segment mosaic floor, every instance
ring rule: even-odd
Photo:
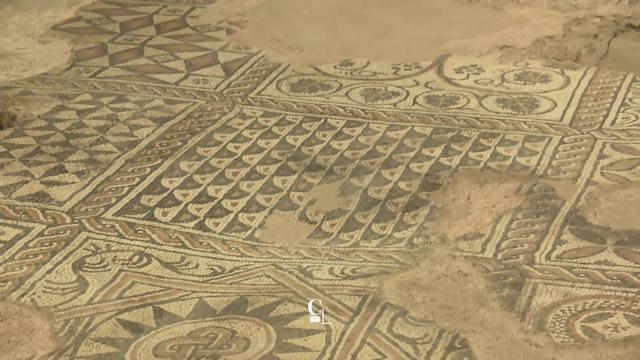
[[[39,95],[51,104],[40,116],[0,133],[0,298],[45,308],[54,313],[56,330],[68,341],[51,359],[462,359],[472,357],[463,338],[376,296],[368,281],[371,276],[395,272],[411,263],[433,218],[427,202],[431,190],[423,183],[427,177],[445,177],[462,168],[515,172],[572,182],[579,191],[565,202],[541,185],[530,188],[525,203],[504,217],[488,232],[467,246],[463,254],[490,265],[489,273],[497,286],[512,297],[511,308],[527,326],[545,331],[556,341],[569,343],[640,336],[640,305],[636,299],[640,283],[640,243],[636,232],[617,242],[608,241],[606,230],[578,222],[571,215],[595,186],[640,180],[640,78],[598,69],[561,70],[533,62],[499,65],[444,56],[432,62],[385,64],[353,59],[325,66],[291,66],[269,62],[259,50],[228,43],[233,27],[225,23],[195,26],[194,18],[206,1],[188,0],[100,1],[86,7],[79,15],[55,27],[58,31],[104,37],[101,42],[76,50],[73,63],[66,70],[13,82],[2,91],[16,96]],[[273,213],[289,213],[313,227],[308,243],[296,245],[265,242],[256,232]],[[312,188],[338,180],[356,200],[340,208],[316,214],[305,197]],[[332,325],[310,323],[307,303],[321,298]]]

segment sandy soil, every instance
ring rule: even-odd
[[[615,71],[623,72],[640,73],[640,29],[629,28],[628,30],[613,38],[610,44],[608,53],[604,57],[600,65],[605,68]]]
[[[534,333],[524,329],[514,314],[502,309],[497,298],[492,292],[480,270],[461,258],[451,257],[450,252],[451,243],[444,243],[432,249],[415,268],[387,278],[382,285],[382,292],[385,299],[412,310],[415,315],[430,319],[450,330],[458,332],[468,340],[476,358],[481,360],[629,360],[637,351],[638,343],[611,342],[577,347],[569,347],[556,344],[544,333]]]
[[[394,2],[383,0],[311,0],[220,0],[204,10],[200,21],[209,23],[232,18],[241,28],[235,40],[262,49],[274,60],[290,63],[315,64],[334,62],[349,58],[365,58],[374,60],[407,62],[432,59],[444,53],[454,53],[464,55],[497,54],[505,60],[532,58],[548,60],[561,65],[592,65],[600,63],[605,56],[611,39],[625,33],[637,32],[627,24],[640,25],[640,6],[636,0],[408,0]],[[621,62],[631,65],[634,54],[614,51],[609,62]]]
[[[640,184],[636,183],[632,183],[624,185],[618,185],[614,187],[601,187],[592,192],[587,195],[585,203],[579,209],[580,213],[592,224],[604,226],[619,230],[640,230],[640,223],[637,212],[631,209],[636,209],[640,201]]]
[[[50,30],[55,25],[73,16],[82,6],[92,3],[92,0],[59,0],[55,1],[41,0],[0,0],[0,26],[3,30],[3,35],[0,39],[0,85],[10,81],[37,75],[49,71],[55,72],[61,70],[70,64],[73,46],[94,41],[92,37],[71,36]],[[41,97],[16,97],[1,93],[0,98],[0,130],[16,126],[26,116],[34,116],[38,114],[39,110],[47,106],[50,102]]]
[[[266,218],[257,235],[259,239],[269,243],[295,245],[312,243],[308,238],[315,228],[315,224],[311,223],[311,219],[301,219],[301,215],[293,213],[274,212]],[[341,182],[337,181],[314,186],[306,195],[303,201],[305,205],[309,205],[308,213],[312,219],[320,220],[324,214],[330,211],[347,205],[346,200],[341,193]]]
[[[70,59],[73,42],[83,42],[79,39],[71,40],[68,36],[53,32],[49,29],[54,25],[72,17],[79,8],[92,2],[91,0],[31,0],[27,1],[15,0],[1,0],[0,5],[0,26],[3,30],[3,35],[0,39],[0,84],[8,81],[32,76],[50,70],[66,66]]]
[[[8,111],[2,111],[4,112],[0,112],[0,131],[13,127],[15,124],[17,119],[17,115],[15,113]]]
[[[441,204],[436,222],[433,229],[444,234],[439,243],[435,243],[418,261],[414,268],[378,281],[384,298],[413,311],[415,315],[430,319],[450,330],[459,332],[468,340],[477,359],[484,360],[597,360],[616,360],[629,359],[636,351],[638,343],[617,343],[613,342],[577,347],[569,347],[556,344],[544,333],[535,333],[525,330],[514,314],[502,308],[498,297],[492,290],[481,270],[463,258],[451,256],[455,246],[455,238],[466,233],[479,231],[497,220],[503,214],[517,207],[524,199],[516,190],[535,179],[515,174],[497,174],[473,171],[463,171],[450,178],[433,196]],[[547,181],[555,186],[567,195],[567,184]]]
[[[5,93],[0,93],[0,131],[20,126],[20,124],[41,115],[53,106],[53,101],[50,97],[36,95],[16,96]]]
[[[508,211],[516,207],[524,200],[524,196],[517,193],[518,189],[530,180],[525,176],[516,174],[503,174],[484,172],[472,170],[466,170],[458,173],[448,181],[432,197],[437,208],[437,220],[430,229],[435,233],[444,234],[450,239],[455,239],[466,234],[484,230],[495,222],[495,220]]]
[[[334,181],[336,182],[331,182],[314,186],[307,196],[314,211],[324,213],[338,208],[347,206],[347,198],[341,191],[342,181]]]
[[[269,243],[295,245],[304,244],[309,242],[307,238],[312,232],[315,226],[299,219],[297,215],[293,213],[280,213],[276,212],[267,217],[262,227],[258,232],[258,238],[261,240]]]
[[[0,302],[0,360],[12,360],[29,358],[33,356],[41,356],[53,351],[59,346],[60,342],[52,326],[52,320],[50,316],[42,311],[34,309],[29,307],[8,302]]]

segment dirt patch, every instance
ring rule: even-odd
[[[296,213],[285,213],[275,212],[266,218],[262,228],[258,231],[258,238],[263,241],[270,243],[280,244],[295,245],[303,244],[308,242],[307,238],[314,229],[314,225],[305,222],[299,219]]]
[[[524,199],[524,195],[517,193],[519,188],[531,180],[526,176],[517,174],[503,173],[496,173],[472,170],[465,170],[457,173],[444,184],[438,191],[433,194],[432,198],[437,208],[437,220],[430,229],[435,233],[444,234],[450,239],[454,239],[466,234],[483,230],[494,223],[497,218],[520,204]]]
[[[376,280],[371,284],[380,286],[382,295],[386,300],[410,310],[413,315],[432,320],[445,328],[459,333],[468,340],[476,360],[512,360],[516,359],[557,360],[594,360],[598,359],[617,360],[628,359],[631,353],[635,353],[638,344],[620,342],[602,343],[570,347],[554,343],[546,334],[525,329],[514,314],[503,308],[500,298],[485,276],[482,268],[474,265],[466,259],[452,255],[456,245],[455,237],[478,231],[498,220],[501,215],[517,207],[525,198],[519,192],[522,186],[539,182],[547,183],[564,197],[568,197],[576,191],[572,184],[516,174],[500,174],[477,171],[461,171],[450,178],[432,197],[439,205],[434,229],[445,235],[432,243],[430,248],[419,254],[415,266],[407,271]]]
[[[324,213],[339,208],[347,206],[345,197],[341,192],[342,182],[333,182],[315,186],[308,194],[308,198],[314,211]]]
[[[62,36],[50,30],[51,27],[73,16],[76,11],[81,7],[92,2],[92,0],[62,0],[58,1],[38,0],[31,1],[5,0],[0,3],[0,11],[3,15],[0,19],[0,26],[3,30],[3,35],[0,39],[0,83],[27,77],[42,73],[46,71],[59,69],[67,65],[71,57],[72,44],[68,36]],[[73,41],[77,43],[82,42],[79,38]]]
[[[555,180],[544,178],[539,180],[552,187],[557,195],[562,199],[566,201],[573,197],[576,193],[578,189],[576,185],[570,181],[562,180]]]
[[[49,96],[31,94],[29,95],[6,95],[2,94],[0,97],[0,109],[14,113],[20,118],[27,116],[37,116],[42,114],[51,108],[55,102]]]
[[[14,127],[15,123],[16,123],[17,115],[14,113],[10,111],[0,111],[0,131],[6,130]]]
[[[219,0],[204,11],[200,21],[210,23],[233,18],[242,28],[236,36],[236,41],[262,49],[274,60],[288,63],[317,64],[337,62],[344,59],[365,58],[372,60],[409,62],[429,60],[445,53],[468,55],[499,54],[504,60],[527,59],[541,59],[563,64],[595,65],[606,55],[610,40],[628,25],[639,21],[640,8],[636,0],[434,0],[430,1],[412,0],[393,2],[382,0],[254,0],[242,2],[235,0]]]
[[[213,24],[220,22],[225,21],[242,26],[246,25],[246,18],[248,12],[259,4],[266,0],[220,0],[209,6],[203,11],[199,15],[198,23]]]
[[[623,185],[617,185],[614,187],[601,187],[588,194],[583,205],[580,207],[579,211],[590,223],[607,227],[618,230],[640,230],[640,223],[637,212],[633,211],[640,202],[640,184],[634,183]]]
[[[612,38],[608,50],[601,63],[601,66],[608,69],[621,72],[635,73],[640,74],[640,28],[636,29],[632,27],[628,27],[624,32]]]
[[[0,302],[0,360],[11,360],[27,358],[34,356],[40,356],[53,352],[60,344],[60,340],[57,336],[52,326],[52,320],[50,316],[39,310],[19,304],[7,302]]]
[[[622,34],[630,34],[629,25],[637,23],[637,18],[625,15],[609,15],[605,16],[584,14],[583,16],[570,18],[564,22],[560,33],[537,39],[529,46],[523,47],[505,46],[501,51],[501,57],[503,61],[509,60],[540,59],[548,61],[550,65],[561,66],[571,66],[576,65],[583,66],[600,66],[613,70],[638,70],[637,67],[620,67],[620,62],[626,65],[635,57],[624,49],[621,50],[616,42],[614,52],[610,50],[615,39],[622,38]]]
[[[497,297],[492,291],[481,271],[462,258],[450,256],[451,243],[444,243],[430,250],[414,269],[386,278],[381,288],[385,299],[411,310],[413,315],[429,319],[449,330],[458,332],[468,340],[476,359],[481,360],[597,360],[628,360],[637,350],[638,343],[613,342],[571,347],[555,344],[545,333],[534,333],[523,328],[514,314],[502,309]]]
[[[308,236],[312,233],[316,225],[311,219],[321,219],[326,212],[346,206],[345,199],[341,193],[341,182],[337,181],[314,186],[306,195],[302,205],[303,208],[308,205],[307,211],[311,215],[308,217],[299,213],[289,212],[275,212],[266,218],[262,226],[258,231],[258,238],[263,241],[271,243],[292,245],[309,244]]]
[[[40,116],[53,106],[54,102],[50,97],[38,95],[10,95],[0,94],[0,131],[18,127],[22,123]]]
[[[238,34],[238,40],[264,50],[274,60],[290,63],[321,63],[334,62],[347,58],[364,58],[389,61],[416,61],[430,59],[450,50],[444,42],[460,40],[480,35],[486,38],[502,29],[515,27],[517,20],[506,14],[478,4],[459,4],[446,1],[435,1],[405,0],[401,2],[391,2],[384,0],[352,0],[348,1],[334,0],[310,1],[288,0],[270,0],[257,3],[247,11],[245,28]],[[443,36],[442,30],[446,28],[448,33]]]

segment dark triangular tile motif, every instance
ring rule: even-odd
[[[167,84],[210,89],[236,73],[244,65],[256,54],[258,50],[231,46],[226,43],[233,32],[223,24],[214,26],[191,26],[193,20],[189,14],[195,11],[195,7],[190,6],[169,8],[161,5],[146,4],[141,1],[136,7],[131,3],[119,3],[102,1],[85,8],[81,15],[57,26],[57,30],[78,34],[104,35],[104,41],[74,51],[74,64],[65,71],[70,75],[89,73],[92,78],[156,84]]]

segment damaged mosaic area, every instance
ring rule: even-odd
[[[640,336],[640,225],[635,219],[640,176],[640,76],[593,67],[560,68],[538,60],[498,63],[488,57],[440,56],[428,61],[398,62],[351,59],[320,65],[291,64],[274,61],[259,49],[233,41],[239,25],[228,20],[204,25],[199,17],[212,0],[101,0],[82,7],[76,15],[54,26],[58,31],[97,39],[75,47],[69,66],[7,83],[1,90],[13,112],[0,114],[0,300],[0,359],[479,359],[628,359]],[[309,322],[309,300],[319,298],[331,325]]]

